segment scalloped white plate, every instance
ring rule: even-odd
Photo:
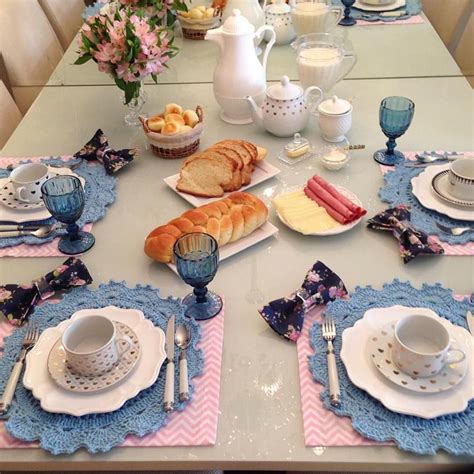
[[[356,0],[353,7],[363,11],[372,12],[377,12],[392,11],[399,8],[406,6],[406,0],[394,0],[394,2],[389,4],[379,5],[373,5],[364,3],[363,0]]]
[[[388,409],[394,412],[429,419],[444,415],[458,413],[465,410],[469,402],[474,396],[473,371],[474,350],[473,339],[469,332],[436,315],[432,310],[425,308],[411,308],[397,305],[387,308],[375,308],[367,311],[361,319],[352,327],[345,330],[342,335],[342,348],[340,356],[346,368],[349,379],[357,386],[378,400]],[[380,373],[371,360],[368,345],[369,338],[378,330],[388,323],[395,322],[402,318],[414,313],[424,315],[438,319],[456,339],[461,349],[465,352],[468,359],[468,367],[464,380],[447,392],[427,394],[409,391],[393,383]]]
[[[71,318],[61,323],[55,327],[46,329],[41,335],[37,343],[27,356],[25,373],[23,379],[23,383],[26,388],[32,390],[33,396],[40,401],[41,406],[45,411],[80,416],[97,413],[107,413],[117,410],[128,400],[134,397],[141,391],[151,386],[157,380],[162,364],[165,359],[165,333],[159,328],[154,326],[152,322],[146,319],[140,310],[116,308],[114,305],[102,308],[81,310],[73,314]],[[139,339],[142,353],[138,362],[132,373],[121,382],[107,390],[96,393],[76,393],[68,391],[58,386],[49,375],[47,364],[48,355],[58,339],[73,320],[85,317],[92,314],[98,314],[127,325],[134,331]]]

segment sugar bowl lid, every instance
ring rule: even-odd
[[[319,112],[329,115],[339,115],[344,114],[348,112],[352,109],[352,105],[348,100],[341,99],[336,96],[334,96],[330,99],[328,99],[320,103],[318,107]]]
[[[274,0],[274,2],[266,6],[265,11],[269,13],[277,14],[288,13],[291,11],[291,7],[286,3],[282,0]]]
[[[297,98],[301,96],[303,92],[302,88],[296,85],[291,83],[288,76],[283,76],[279,84],[275,84],[267,88],[266,95],[272,99],[281,100],[292,100]]]
[[[222,31],[229,34],[238,34],[236,35],[254,33],[255,27],[250,23],[246,17],[242,15],[240,9],[233,9],[231,14],[225,21],[222,27]]]

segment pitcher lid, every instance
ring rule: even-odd
[[[333,96],[333,97],[322,102],[318,107],[319,111],[326,114],[331,115],[340,115],[348,112],[352,109],[352,105],[349,101],[342,99],[338,98],[337,96]]]
[[[235,34],[239,35],[246,34],[253,34],[256,28],[250,23],[246,17],[242,15],[240,9],[233,9],[231,14],[225,21],[222,27],[222,31],[229,34]]]
[[[277,14],[288,13],[291,11],[291,7],[286,3],[282,0],[274,0],[274,3],[272,3],[266,6],[265,11],[270,13]]]
[[[296,85],[291,83],[288,76],[283,76],[279,84],[275,84],[269,87],[266,92],[267,96],[273,99],[280,100],[290,100],[298,98],[302,95],[303,91],[300,87]]]

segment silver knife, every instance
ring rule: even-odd
[[[17,224],[19,225],[4,224],[0,224],[0,232],[15,231],[34,231],[38,229],[43,225],[41,224],[29,225]]]
[[[471,311],[468,311],[466,315],[467,322],[471,335],[474,336],[474,317]]]
[[[165,412],[171,412],[174,408],[174,377],[175,373],[174,356],[175,327],[175,317],[174,315],[170,317],[167,325],[166,336],[166,344],[167,362],[165,386],[164,407]]]

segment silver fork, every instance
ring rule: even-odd
[[[13,368],[0,401],[0,414],[5,414],[9,410],[15,391],[23,366],[27,353],[36,343],[39,337],[39,329],[33,325],[27,328],[23,341],[21,351]]]
[[[442,231],[446,233],[449,233],[455,236],[458,236],[463,234],[466,232],[473,231],[474,233],[474,227],[449,227],[437,222],[436,221],[436,226]]]
[[[334,406],[339,406],[341,402],[338,375],[335,354],[333,344],[333,342],[336,336],[336,327],[333,318],[324,314],[323,316],[322,331],[322,335],[327,344],[327,353],[328,377],[329,381],[330,403]]]

